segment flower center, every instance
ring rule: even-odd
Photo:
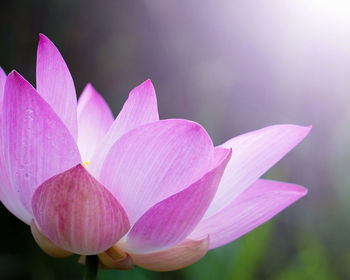
[[[89,164],[89,162],[87,161],[83,161],[83,165],[86,169]]]

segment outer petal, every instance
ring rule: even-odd
[[[267,180],[258,180],[253,184],[226,207],[216,214],[208,218],[204,218],[198,225],[194,231],[188,238],[200,239],[209,234],[210,240],[209,250],[217,247],[222,246],[238,238],[267,221],[284,209],[305,195],[308,191],[304,188],[293,184]]]
[[[184,190],[156,204],[141,217],[131,229],[125,239],[117,245],[125,251],[131,253],[144,253],[153,252],[173,246],[185,239],[193,230],[202,218],[213,198],[227,163],[231,155],[231,150],[216,148],[214,168],[206,174],[199,180]]]
[[[34,215],[41,229],[49,238],[54,244],[66,250],[79,254],[85,255],[101,253],[106,250],[118,241],[129,229],[129,224],[128,219],[124,210],[110,192],[87,172],[85,168],[79,165],[71,169],[53,177],[48,180],[41,185],[34,194],[32,203]]]
[[[155,90],[151,81],[148,80],[143,83],[131,91],[128,98],[119,114],[115,120],[101,144],[94,154],[92,161],[95,161],[95,165],[101,167],[101,166],[113,144],[123,135],[129,131],[141,125],[159,120]],[[97,176],[101,168],[95,168],[93,173]]]
[[[5,88],[2,127],[2,145],[4,160],[9,178],[10,183],[28,212],[32,213],[31,204],[32,195],[37,187],[45,180],[81,162],[80,155],[74,140],[70,133],[58,117],[51,108],[31,86],[28,82],[23,79],[18,73],[12,72],[7,79]]]
[[[196,240],[186,239],[182,242],[174,247],[164,250],[156,252],[149,254],[140,255],[132,254],[132,258],[135,264],[143,268],[155,271],[169,271],[181,269],[190,265],[196,262],[202,258],[206,253],[208,249],[209,241],[208,237],[201,240]]]
[[[70,131],[75,140],[77,137],[77,119],[76,110],[77,104],[74,83],[68,68],[64,60],[56,47],[47,37],[40,33],[40,39],[37,52],[36,86],[39,93],[50,105]]]
[[[175,193],[180,191],[203,176],[211,166],[214,147],[205,130],[198,124],[183,120],[164,120],[142,126],[131,131],[116,142],[109,153],[104,163],[99,179],[117,198],[125,208],[132,224],[147,210],[155,204]],[[94,164],[92,161],[89,167],[94,168]]]
[[[77,143],[83,159],[85,161],[90,161],[91,158],[96,148],[103,138],[107,132],[114,120],[113,115],[110,109],[100,94],[93,88],[91,84],[88,84],[85,88],[80,97],[78,103],[77,111],[78,117],[78,138]]]
[[[9,182],[5,166],[5,163],[2,154],[2,149],[0,144],[0,199],[6,208],[16,216],[23,221],[29,224],[31,217],[30,213],[26,210],[20,201],[16,192],[12,188]],[[0,128],[2,121],[2,108],[5,84],[7,76],[0,66]],[[0,140],[1,143],[1,137]]]
[[[283,157],[303,139],[309,132],[312,127],[304,127],[292,125],[277,125],[268,127],[239,136],[228,141],[221,146],[225,148],[232,148],[233,154],[224,174],[217,193],[211,206],[205,216],[207,217],[212,215],[229,204],[237,196],[260,177],[277,162]]]

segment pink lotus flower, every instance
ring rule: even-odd
[[[178,269],[191,264],[203,257],[207,251],[231,242],[260,225],[306,194],[306,189],[293,184],[267,180],[259,178],[307,135],[311,128],[292,125],[278,125],[251,132],[232,139],[216,148],[207,133],[198,123],[179,119],[159,120],[155,91],[149,79],[131,91],[128,100],[115,120],[104,100],[89,83],[77,103],[73,79],[60,53],[49,39],[41,34],[37,57],[36,90],[14,70],[7,76],[0,70],[0,99],[2,106],[1,122],[2,130],[1,142],[0,175],[1,180],[0,197],[6,208],[24,222],[31,226],[34,237],[43,250],[53,256],[62,257],[73,253],[83,255],[99,254],[101,267],[116,268],[130,268],[135,264],[148,269],[162,271]]]

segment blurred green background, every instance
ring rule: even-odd
[[[224,0],[220,1],[180,0],[124,1],[112,0],[100,1],[38,0],[34,1],[2,0],[0,4],[0,64],[8,74],[14,68],[34,84],[36,52],[39,32],[44,33],[56,44],[67,62],[79,94],[87,82],[91,82],[109,103],[116,116],[130,90],[148,78],[152,78],[158,97],[161,118],[185,118],[200,122],[207,130],[217,145],[236,135],[272,124],[287,123],[314,126],[308,138],[273,168],[265,177],[305,185],[309,190],[309,195],[284,211],[271,221],[229,245],[210,252],[198,263],[180,271],[165,273],[156,273],[137,268],[132,271],[100,271],[98,279],[238,279],[242,280],[259,279],[279,280],[310,279],[350,279],[350,188],[349,184],[350,140],[350,4],[343,0],[282,0],[262,1]],[[0,205],[0,279],[80,279],[83,271],[75,256],[65,259],[53,259],[42,253],[33,240],[29,228]]]

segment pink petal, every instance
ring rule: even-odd
[[[91,158],[97,146],[98,146],[110,127],[114,120],[113,115],[110,109],[100,94],[93,88],[91,84],[88,84],[85,88],[81,95],[79,99],[77,108],[78,120],[78,137],[77,141],[80,152],[84,161],[90,161]]]
[[[159,120],[155,90],[151,81],[149,79],[131,91],[128,98],[119,114],[110,128],[107,134],[98,148],[92,159],[95,163],[94,175],[98,175],[101,167],[109,151],[114,143],[123,135],[129,131],[141,125]]]
[[[131,131],[119,139],[113,146],[104,163],[99,179],[113,194],[121,203],[126,210],[132,224],[146,211],[155,204],[168,197],[182,190],[203,176],[207,171],[211,164],[214,149],[211,140],[204,129],[198,124],[183,120],[162,120],[139,127]],[[93,161],[88,167],[94,168]]]
[[[202,258],[206,253],[208,249],[209,241],[208,237],[201,240],[196,240],[186,239],[179,244],[171,248],[153,253],[149,254],[140,255],[132,254],[132,258],[135,264],[143,268],[155,271],[169,271],[181,269],[190,265],[196,262]]]
[[[9,181],[7,174],[4,160],[2,155],[0,158],[0,199],[4,206],[17,217],[29,225],[31,219],[31,215],[25,208],[20,201],[16,191],[12,187]],[[2,120],[2,108],[5,84],[7,76],[0,66],[0,126],[1,127]],[[0,152],[2,149],[0,144],[0,146]],[[0,140],[1,142],[1,137]]]
[[[131,229],[126,238],[117,245],[128,253],[144,253],[153,252],[173,246],[185,239],[193,230],[201,219],[209,206],[215,194],[226,165],[231,155],[231,150],[217,148],[215,155],[215,163],[213,169],[207,173],[199,180],[184,190],[171,196],[155,205],[142,216]]]
[[[70,133],[65,126],[51,108],[25,79],[14,71],[8,76],[5,88],[2,127],[2,147],[6,171],[9,177],[9,181],[20,200],[29,213],[32,213],[31,204],[32,196],[36,188],[45,180],[81,162],[80,155],[75,142]]]
[[[35,192],[32,203],[34,215],[38,224],[42,230],[55,245],[68,251],[83,255],[96,254],[105,251],[119,240],[129,229],[129,223],[125,212],[118,202],[110,192],[87,172],[86,169],[79,164],[73,168],[51,178],[42,184]]]
[[[77,104],[74,83],[68,68],[64,60],[56,47],[47,37],[40,33],[40,39],[37,52],[36,86],[39,93],[50,105],[59,117],[60,117],[71,133],[74,139],[77,139],[77,119],[76,110]]]
[[[217,193],[211,206],[205,216],[209,217],[222,209],[226,206],[243,191],[259,178],[269,169],[299,143],[309,132],[312,127],[304,127],[292,125],[278,125],[268,127],[239,136],[228,141],[221,146],[225,148],[232,148],[232,157],[225,171]]]
[[[281,182],[266,180],[259,180],[254,183],[227,206],[215,215],[204,219],[199,223],[194,232],[190,234],[189,238],[197,239],[201,239],[209,234],[210,242],[209,249],[213,249],[224,245],[238,238],[267,221],[284,209],[302,197],[307,193],[306,189],[297,185]]]

